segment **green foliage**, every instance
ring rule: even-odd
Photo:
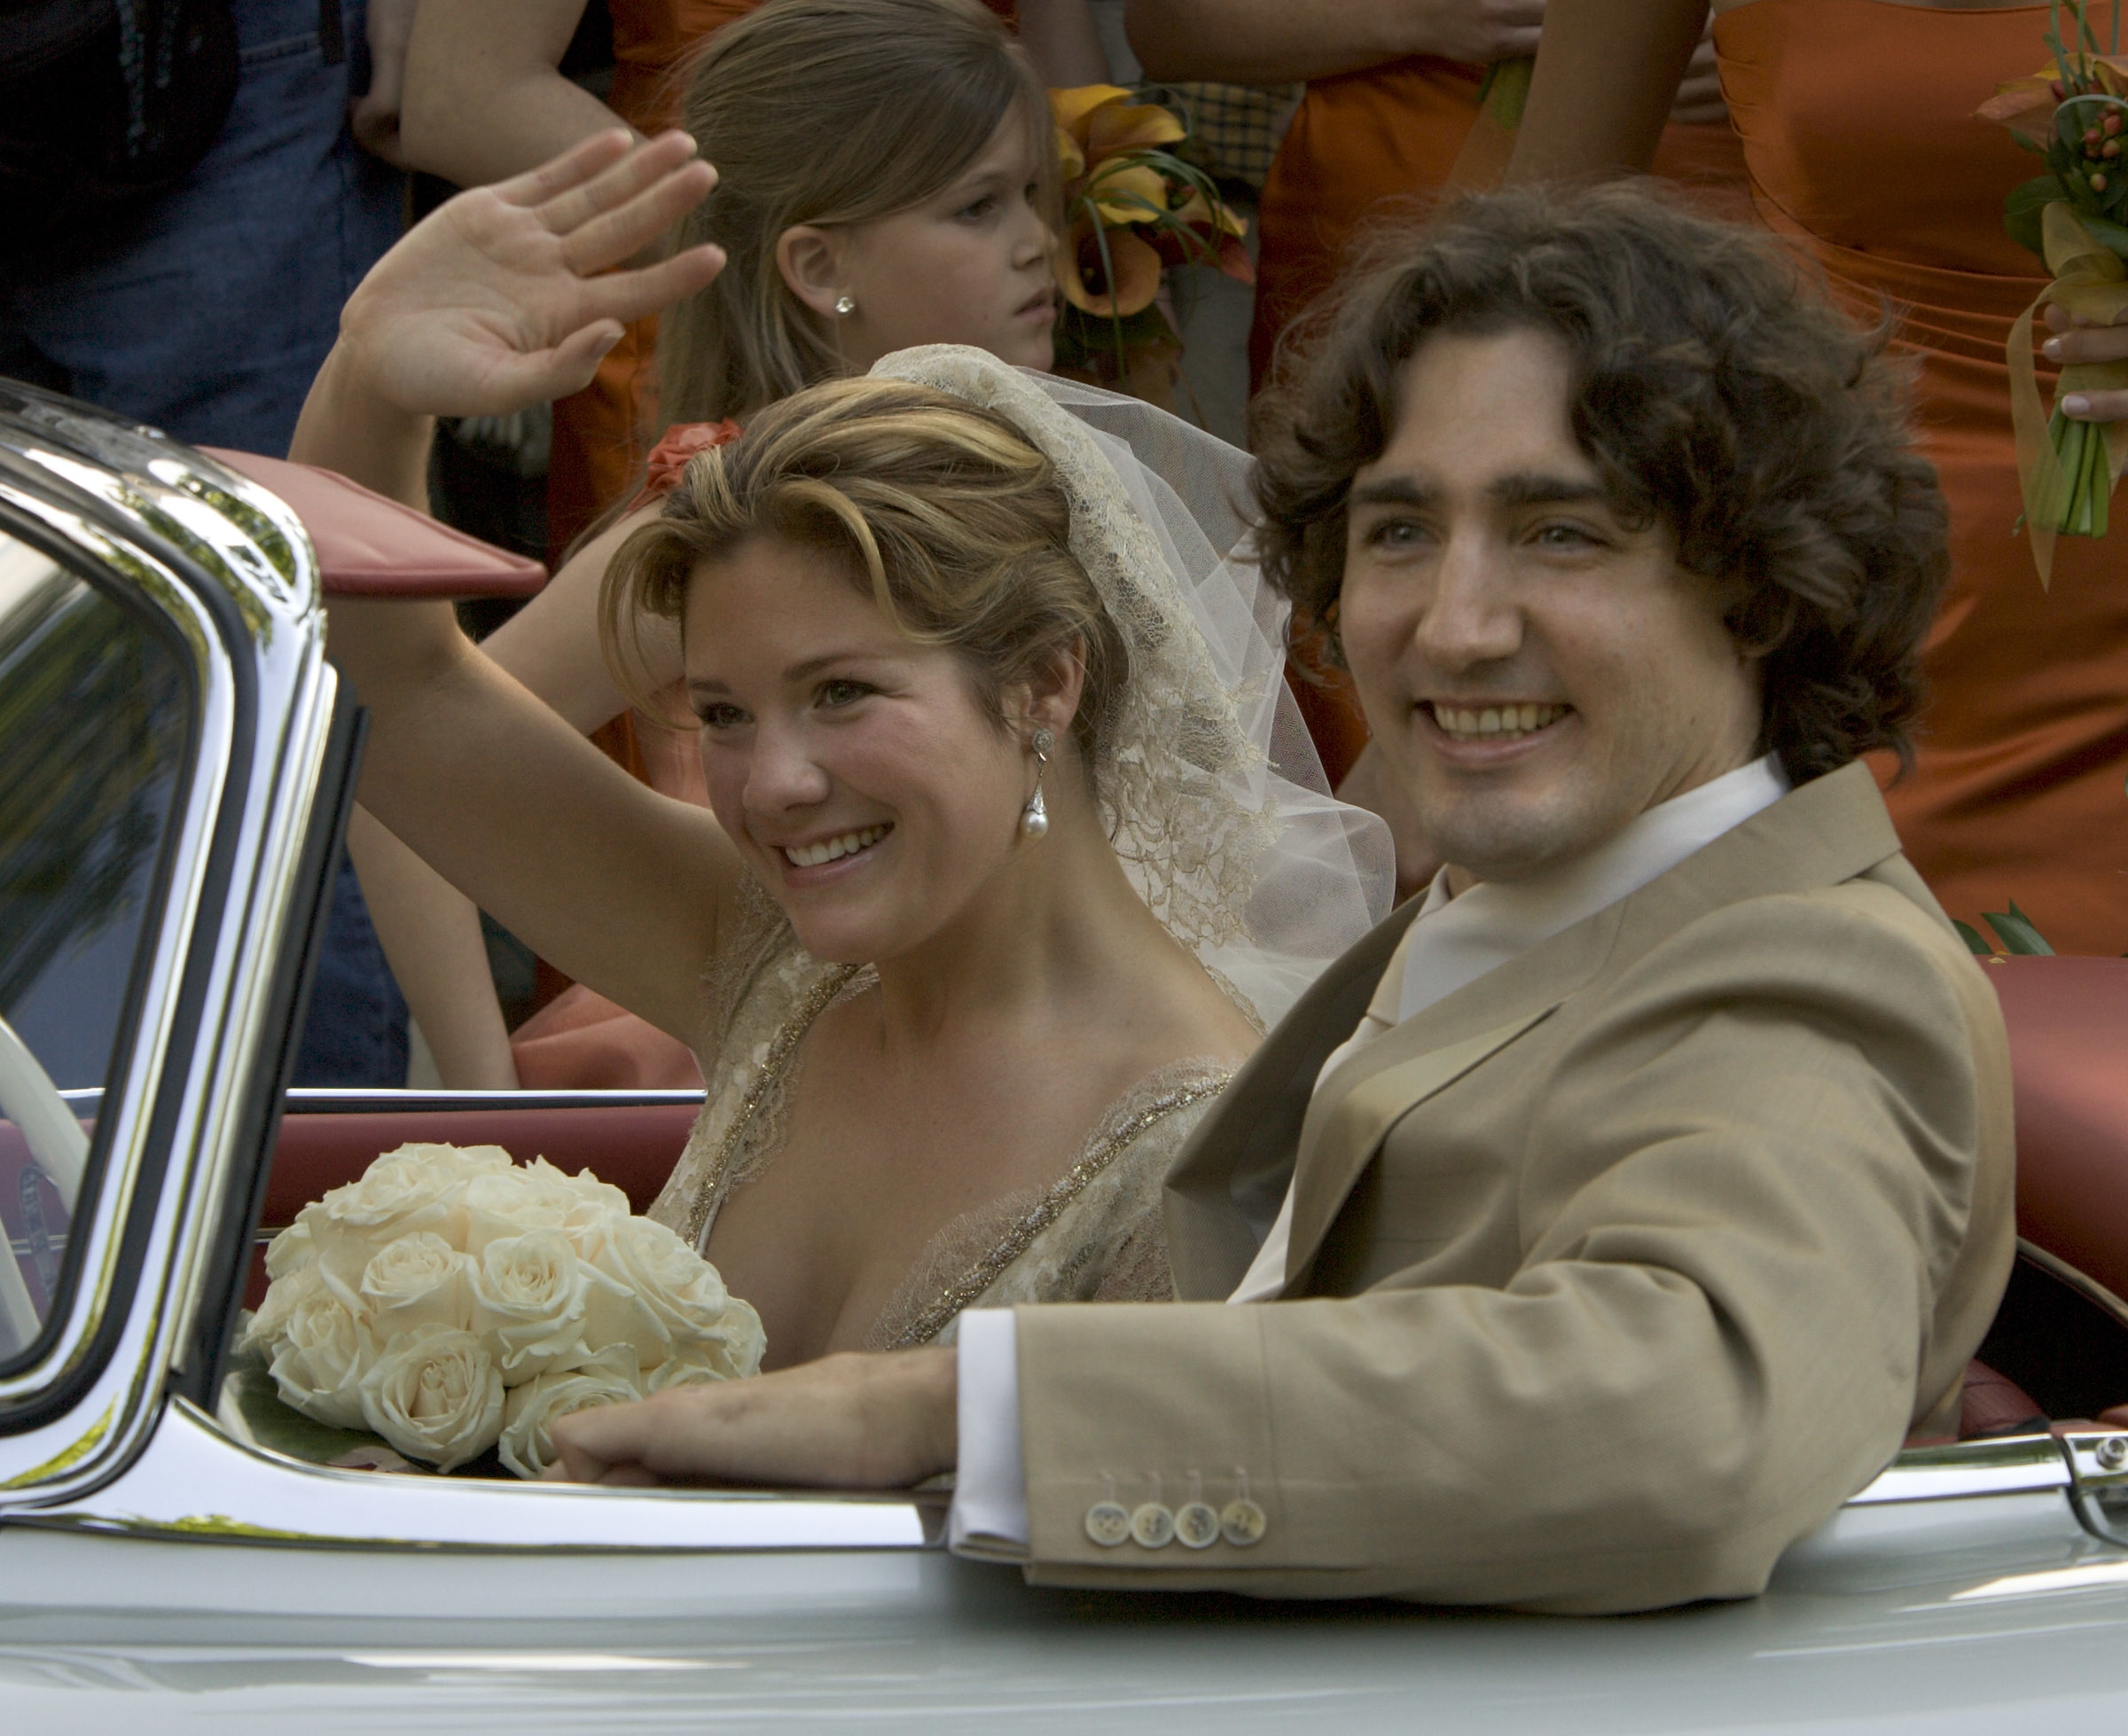
[[[255,1351],[234,1359],[225,1380],[226,1396],[232,1400],[256,1443],[262,1448],[310,1463],[327,1465],[358,1448],[383,1446],[380,1437],[364,1431],[336,1428],[307,1417],[281,1400],[273,1380]]]
[[[2128,120],[2128,103],[2114,93],[2118,74],[2091,58],[2104,52],[2088,21],[2085,0],[2070,6],[2071,42],[2062,39],[2060,0],[2050,7],[2050,27],[2042,37],[2060,76],[2055,88],[2063,93],[2053,112],[2053,131],[2043,146],[2021,135],[2017,142],[2044,156],[2050,172],[2014,188],[2005,199],[2005,230],[2019,245],[2044,256],[2040,212],[2048,202],[2066,199],[2097,243],[2128,257],[2128,131],[2091,138]],[[2112,53],[2118,55],[2119,5],[2115,8]]]
[[[2108,445],[2102,426],[2069,418],[2057,411],[2049,418],[2048,435],[2060,467],[2058,488],[2044,492],[2036,489],[2028,498],[2028,517],[2047,528],[2061,534],[2101,537],[2106,536],[2109,521],[2109,497],[2114,483]]]
[[[2054,950],[2028,917],[2022,912],[2012,899],[2007,912],[1983,912],[1983,919],[1995,936],[1995,944],[1991,947],[1972,926],[1954,919],[1954,926],[1970,950],[1980,956],[1993,956],[1997,951],[2010,956],[2054,956]]]
[[[1481,80],[1478,94],[1480,106],[1490,109],[1495,121],[1511,133],[1520,126],[1530,87],[1535,59],[1522,58],[1489,64]]]
[[[2064,197],[2057,176],[2051,171],[2021,184],[2005,199],[2005,229],[2014,241],[2036,254],[2043,254],[2042,214],[2045,206]]]

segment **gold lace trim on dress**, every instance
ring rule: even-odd
[[[1018,1216],[986,1252],[969,1264],[897,1330],[867,1341],[866,1349],[887,1351],[930,1342],[957,1314],[987,1291],[1098,1176],[1166,1118],[1218,1094],[1232,1076],[1223,1071],[1158,1091],[1151,1099],[1133,1102],[1135,1091],[1118,1104],[1127,1111],[1120,1119],[1106,1116],[1077,1161]]]
[[[831,971],[810,989],[776,1034],[750,1087],[741,1100],[690,1206],[682,1234],[691,1246],[700,1248],[704,1229],[726,1188],[735,1156],[744,1146],[761,1109],[783,1086],[801,1042],[817,1019],[834,1002],[864,966],[848,964]]]

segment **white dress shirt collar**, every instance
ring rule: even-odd
[[[1436,876],[1406,947],[1398,1022],[1411,1019],[1499,966],[1639,890],[1725,833],[1780,799],[1792,787],[1776,756],[1769,755],[1642,813],[1592,850],[1515,882],[1480,882],[1452,900],[1446,890],[1446,869]]]

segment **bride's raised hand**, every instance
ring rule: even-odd
[[[567,395],[587,385],[629,323],[706,286],[724,262],[720,249],[701,246],[638,269],[616,269],[707,197],[716,178],[686,133],[673,130],[636,145],[618,130],[593,136],[536,170],[454,197],[414,228],[372,268],[342,310],[340,359],[379,400],[413,415],[499,414]]]

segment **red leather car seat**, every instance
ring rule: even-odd
[[[2017,957],[1984,964],[2002,1005],[2008,1033],[2015,1092],[2018,1228],[2021,1235],[2121,1297],[2128,1297],[2128,959],[2078,957]]]
[[[2020,1235],[2118,1297],[2128,1293],[2128,960],[2086,958],[2015,958],[1985,965],[2003,1005],[2012,1052],[2018,1147],[2017,1209]],[[695,1113],[691,1104],[574,1108],[478,1108],[387,1114],[291,1114],[283,1122],[262,1227],[276,1229],[328,1188],[356,1177],[377,1154],[411,1138],[502,1145],[522,1161],[540,1154],[571,1172],[584,1166],[628,1192],[636,1210],[646,1208],[677,1160]],[[1968,1376],[1962,1433],[1977,1435],[2020,1422],[2041,1410],[2010,1377],[1976,1363]],[[260,1267],[248,1299],[254,1307],[264,1287]]]

